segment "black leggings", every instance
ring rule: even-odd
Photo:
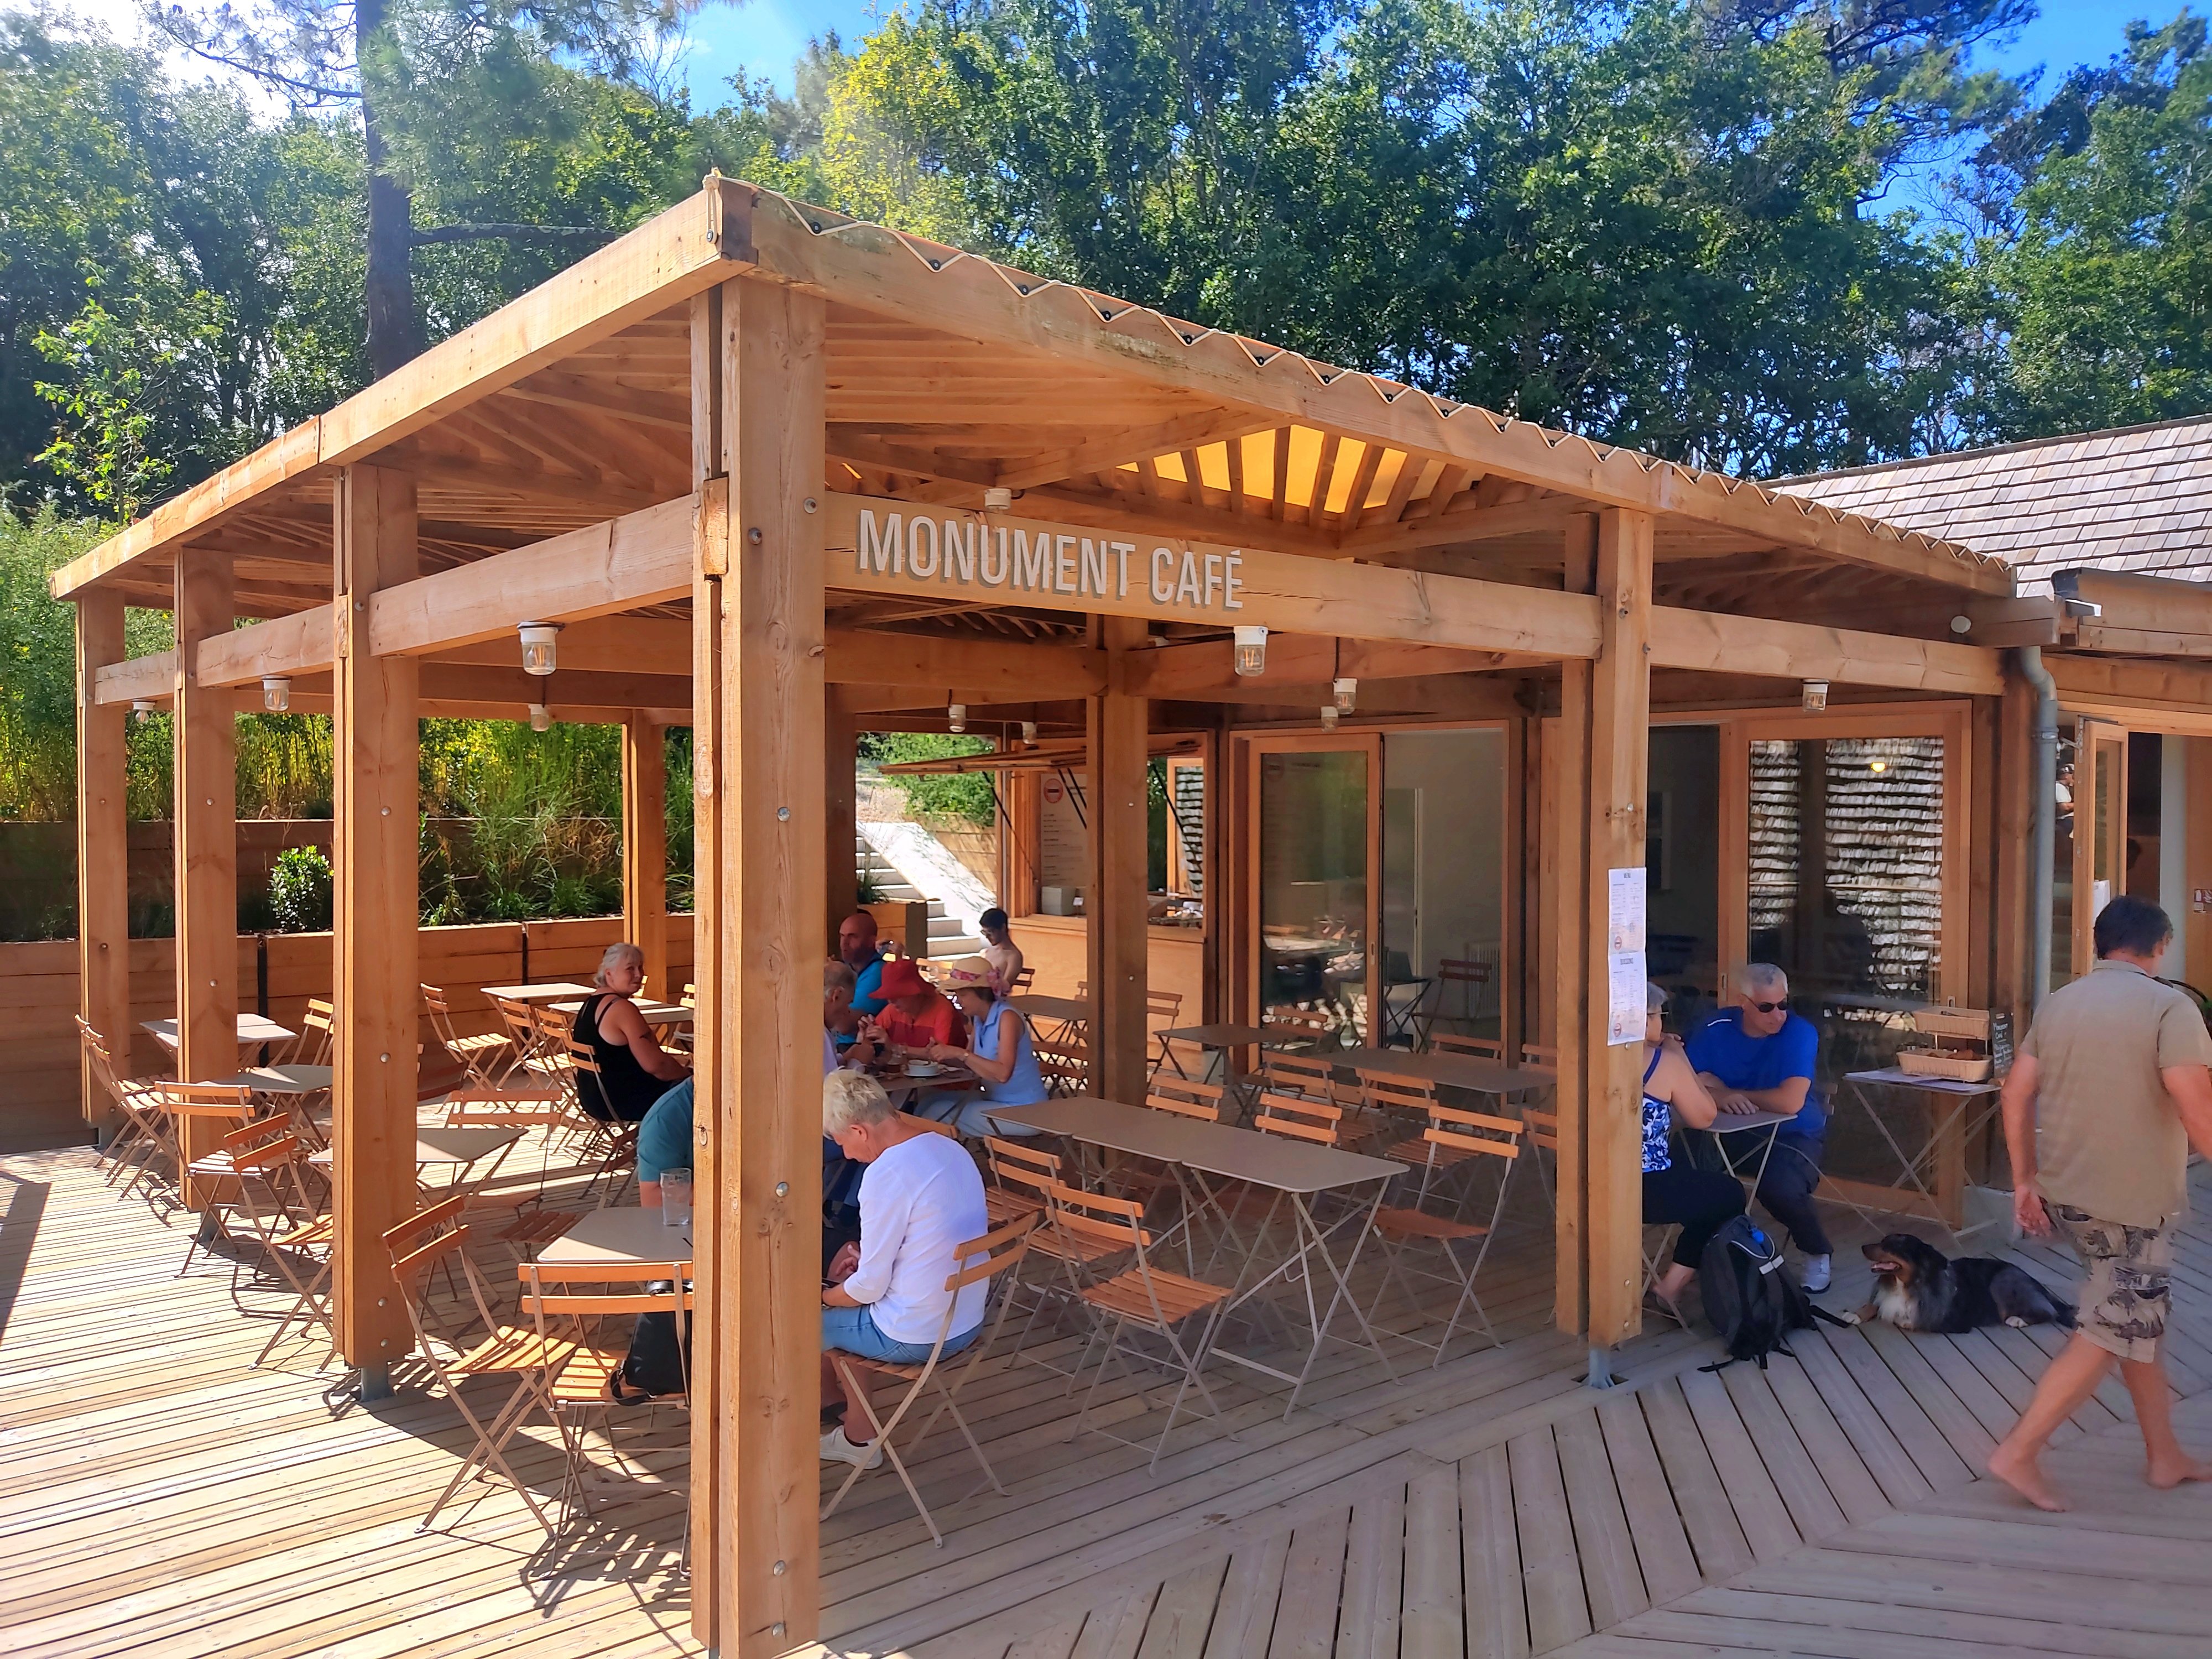
[[[1692,1168],[1678,1159],[1669,1169],[1643,1173],[1642,1219],[1645,1224],[1680,1224],[1681,1229],[1673,1254],[1675,1263],[1696,1268],[1711,1237],[1728,1220],[1745,1212],[1745,1199],[1741,1182],[1724,1172]]]

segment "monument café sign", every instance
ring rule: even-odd
[[[1242,550],[1139,543],[1030,521],[1011,521],[1000,515],[945,514],[879,510],[858,507],[854,538],[855,574],[871,586],[903,576],[908,586],[933,584],[963,590],[999,590],[1010,599],[1022,595],[1128,602],[1135,586],[1161,611],[1232,613],[1243,610]]]

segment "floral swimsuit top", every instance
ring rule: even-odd
[[[1643,1094],[1641,1112],[1642,1150],[1641,1170],[1644,1173],[1662,1172],[1672,1167],[1669,1143],[1672,1109],[1667,1102],[1655,1098],[1648,1091]],[[1647,1085],[1658,1064],[1660,1054],[1655,1051],[1648,1063],[1643,1078]]]

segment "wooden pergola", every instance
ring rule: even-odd
[[[2009,570],[1961,549],[1744,483],[1541,428],[713,177],[690,198],[391,376],[178,497],[56,574],[53,591],[79,605],[82,1012],[102,1030],[125,1024],[124,720],[134,700],[175,708],[180,1078],[222,1075],[235,1060],[233,715],[281,677],[293,708],[336,718],[336,1277],[341,1349],[371,1394],[410,1342],[379,1237],[414,1204],[418,718],[520,714],[623,724],[626,927],[664,976],[662,726],[690,725],[695,738],[699,1181],[692,1551],[699,1634],[725,1652],[775,1654],[815,1637],[818,1017],[814,969],[850,896],[853,742],[864,725],[930,730],[948,702],[1084,741],[1093,872],[1088,951],[1096,1090],[1139,1098],[1146,1075],[1146,766],[1152,733],[1310,719],[1337,676],[1358,678],[1362,718],[1494,715],[1548,727],[1551,822],[1524,835],[1554,896],[1540,916],[1559,1062],[1559,1320],[1601,1348],[1639,1328],[1638,1047],[1607,1043],[1607,872],[1644,864],[1648,728],[1655,695],[1700,708],[1797,701],[1797,681],[1829,681],[1838,698],[1966,697],[2025,736],[2027,704],[1994,644],[1960,641],[1954,618],[1998,626],[2015,605]],[[126,660],[122,614],[128,605],[173,610],[175,649]],[[550,681],[522,673],[517,627],[562,623]],[[1271,630],[1264,673],[1235,672],[1231,629]],[[1994,890],[2024,891],[2016,836]],[[1226,972],[1208,1017],[1236,1015]],[[2000,814],[2024,811],[2015,767]]]

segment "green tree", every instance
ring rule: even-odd
[[[2130,23],[2125,49],[2107,64],[2075,71],[2047,101],[1999,134],[1982,157],[1984,204],[1998,223],[1989,241],[1990,273],[2008,301],[2009,375],[2002,413],[2007,435],[2028,436],[2169,418],[2212,409],[2212,66],[2204,19],[2185,10],[2161,28]]]

